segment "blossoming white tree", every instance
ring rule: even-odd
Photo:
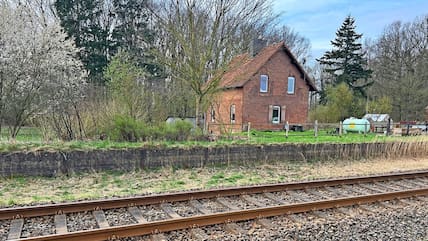
[[[15,138],[23,124],[35,116],[49,112],[75,102],[82,94],[82,90],[85,85],[86,74],[77,55],[78,50],[71,39],[67,39],[67,35],[60,26],[58,21],[49,21],[42,15],[26,4],[11,4],[5,1],[0,1],[0,123],[5,122],[10,125],[9,134],[11,138]]]

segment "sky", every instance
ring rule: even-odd
[[[428,0],[274,0],[274,11],[281,14],[280,19],[280,23],[288,26],[301,35],[309,39],[312,46],[312,58],[320,58],[326,50],[331,50],[330,41],[336,37],[336,31],[340,27],[346,16],[350,15],[355,18],[356,32],[363,34],[363,38],[375,39],[379,37],[386,26],[396,21],[409,22],[413,21],[418,16],[422,16],[428,14]]]

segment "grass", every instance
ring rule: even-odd
[[[42,139],[42,134],[39,128],[33,127],[22,127],[18,134],[15,141],[22,142],[40,142]],[[8,127],[4,127],[2,126],[0,137],[0,141],[8,141],[9,139],[9,129]]]
[[[152,170],[143,170],[136,172],[108,172],[73,175],[50,178],[36,177],[22,177],[0,178],[0,206],[10,206],[18,204],[41,203],[70,201],[86,199],[95,199],[104,197],[125,196],[149,193],[156,193],[196,189],[205,189],[226,186],[236,186],[283,182],[358,175],[367,175],[376,173],[422,169],[428,169],[428,157],[413,159],[398,159],[388,160],[384,159],[351,161],[315,161],[307,162],[293,161],[263,162],[244,165],[212,166],[201,168],[184,169],[164,168]]]
[[[15,141],[11,142],[4,137],[0,140],[0,152],[28,151],[47,150],[57,150],[61,151],[76,150],[96,150],[119,149],[129,149],[145,147],[169,147],[218,146],[248,144],[263,144],[286,143],[361,143],[365,142],[414,141],[428,141],[428,136],[404,137],[389,137],[372,133],[366,135],[355,133],[350,133],[341,136],[328,134],[326,130],[320,130],[318,137],[314,137],[314,131],[310,130],[302,132],[289,132],[288,138],[285,137],[285,133],[278,131],[274,132],[252,131],[248,140],[246,132],[234,134],[231,138],[226,138],[220,139],[214,142],[204,141],[184,141],[180,142],[164,141],[140,142],[114,142],[106,140],[102,141],[98,140],[76,141],[65,142],[61,141],[43,141],[40,132],[37,128],[25,127],[20,133]],[[5,135],[5,129],[1,132]]]

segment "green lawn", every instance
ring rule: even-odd
[[[22,127],[16,139],[16,141],[23,142],[41,142],[42,140],[42,134],[39,128],[33,127]],[[2,142],[7,142],[9,138],[9,129],[6,127],[2,127],[1,131],[0,140]]]
[[[287,143],[351,143],[374,142],[401,141],[428,141],[428,136],[404,137],[387,137],[379,134],[371,133],[365,134],[351,133],[345,134],[341,136],[330,134],[325,130],[320,130],[316,138],[313,130],[309,130],[302,132],[290,132],[286,139],[285,132],[277,131],[273,132],[257,131],[251,131],[249,137],[247,132],[236,133],[227,138],[221,138],[214,142],[204,141],[185,141],[181,142],[173,141],[132,142],[114,142],[106,140],[103,141],[97,140],[77,141],[65,142],[57,140],[55,141],[43,141],[42,134],[37,128],[31,127],[24,127],[14,142],[7,139],[7,130],[3,129],[0,144],[0,152],[24,151],[47,150],[73,150],[78,149],[82,150],[101,149],[113,149],[136,148],[147,146],[178,147],[203,146],[212,146],[244,144],[264,144]]]

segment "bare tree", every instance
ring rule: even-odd
[[[301,35],[297,32],[291,28],[285,25],[275,29],[267,36],[267,40],[275,42],[284,41],[286,45],[291,51],[296,58],[297,58],[300,63],[305,64],[305,62],[311,58],[311,45],[310,40]]]
[[[81,63],[76,56],[78,50],[72,40],[66,40],[66,35],[59,25],[58,21],[47,21],[44,16],[26,4],[11,4],[3,2],[0,7],[0,78],[0,120],[7,120],[11,126],[9,133],[11,138],[15,138],[24,123],[36,116],[47,112],[67,101],[79,95],[79,90],[84,86],[86,73],[82,69]]]
[[[253,37],[258,35],[254,32],[266,30],[275,17],[271,10],[271,1],[257,0],[211,0],[205,1],[187,0],[183,1],[173,0],[155,2],[151,9],[154,16],[154,22],[161,27],[155,55],[160,62],[166,66],[166,70],[171,76],[173,81],[180,81],[191,90],[190,95],[195,95],[195,108],[197,123],[201,112],[206,108],[210,94],[216,91],[221,75],[227,68],[227,64],[234,55],[247,49]]]
[[[392,115],[395,120],[414,120],[423,118],[423,112],[424,108],[428,102],[428,33],[428,16],[416,18],[412,23],[395,22],[386,27],[380,38],[372,45],[375,57],[371,62],[374,70],[374,76],[375,84],[373,89],[371,95],[379,98],[383,96],[389,96],[392,100],[393,110]]]

